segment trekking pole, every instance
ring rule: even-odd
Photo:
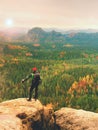
[[[22,83],[23,91],[23,97],[27,97],[26,90],[26,85],[25,87],[24,83]]]

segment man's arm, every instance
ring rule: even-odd
[[[22,79],[22,83],[30,78],[31,78],[32,75],[31,74],[27,76],[25,77],[27,78]]]

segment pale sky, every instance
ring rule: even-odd
[[[0,0],[0,28],[7,27],[24,27],[29,28],[36,27],[53,28],[72,29],[98,29],[98,0]]]

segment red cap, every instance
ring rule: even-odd
[[[36,71],[38,69],[35,67],[31,69],[34,71]]]

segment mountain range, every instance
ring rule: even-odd
[[[28,31],[25,29],[13,29],[15,30],[11,29],[6,31],[7,30],[3,31],[0,31],[0,41],[5,42],[5,41],[8,42],[16,42],[37,43],[41,44],[44,43],[53,43],[68,44],[68,43],[73,44],[91,45],[98,45],[98,34],[97,30],[83,30],[85,31],[81,30],[71,30],[63,32],[59,32],[54,30],[48,31],[50,30],[43,29],[39,27],[34,27],[36,28],[29,29]]]

